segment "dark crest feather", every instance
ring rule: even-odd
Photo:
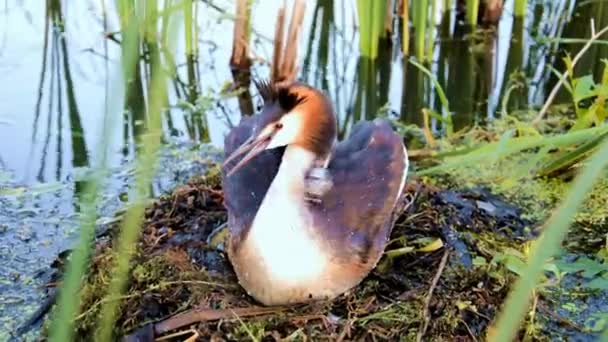
[[[297,105],[301,103],[305,100],[305,96],[300,96],[296,93],[290,91],[289,87],[283,86],[279,86],[267,80],[255,80],[254,83],[265,103],[277,102],[284,111],[289,111]]]
[[[276,100],[277,96],[277,90],[275,86],[268,80],[253,80],[254,84],[262,97],[265,103],[268,103]]]

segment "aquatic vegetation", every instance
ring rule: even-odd
[[[515,0],[514,9],[514,13],[516,17],[524,17],[528,9],[527,7],[528,1],[526,0]]]
[[[379,39],[386,34],[383,32],[387,6],[392,6],[392,1],[373,1],[357,0],[357,11],[360,24],[360,35],[359,40],[361,55],[373,59],[377,58]]]
[[[477,23],[478,19],[479,8],[480,4],[480,0],[467,0],[466,3],[466,13],[468,24],[473,27],[475,27]]]
[[[572,59],[568,56],[564,58],[567,69],[567,74],[569,79],[568,90],[572,94],[573,105],[577,119],[571,130],[575,130],[585,128],[593,125],[598,126],[603,124],[608,114],[608,60],[605,59],[601,61],[605,66],[603,74],[601,76],[601,82],[596,84],[593,79],[593,75],[587,75],[580,77],[574,77],[574,68]]]

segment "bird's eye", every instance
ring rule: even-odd
[[[281,129],[283,126],[283,124],[281,123],[276,123],[275,126],[276,129]]]

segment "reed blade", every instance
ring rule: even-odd
[[[476,27],[478,19],[479,12],[480,0],[467,0],[466,5],[466,15],[468,24],[472,27]]]
[[[420,61],[424,60],[425,53],[426,35],[428,15],[428,0],[417,0],[413,2],[413,17],[415,32],[415,40],[416,58]]]
[[[402,17],[402,51],[405,56],[409,56],[410,35],[409,10],[409,0],[401,0],[402,7],[401,11]]]
[[[527,11],[527,0],[515,0],[514,8],[514,12],[515,16],[520,18],[524,17]]]

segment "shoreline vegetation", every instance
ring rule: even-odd
[[[372,338],[416,340],[424,325],[424,340],[459,339],[472,340],[483,339],[499,311],[512,283],[523,270],[534,240],[542,230],[542,223],[568,190],[568,182],[543,179],[532,182],[503,182],[504,187],[497,186],[490,177],[506,177],[498,165],[480,175],[481,167],[430,176],[414,176],[407,184],[407,207],[398,220],[393,232],[391,243],[378,266],[365,281],[347,294],[334,301],[286,307],[262,307],[245,294],[238,284],[223,250],[225,231],[214,236],[208,235],[226,222],[218,166],[155,200],[145,210],[145,218],[129,272],[129,287],[117,301],[119,311],[113,333],[131,340],[138,338],[196,339],[257,340],[285,338],[324,340]],[[587,311],[574,314],[560,311],[560,306],[606,305],[602,292],[603,286],[600,273],[588,278],[579,274],[591,266],[602,267],[591,251],[601,250],[605,243],[606,209],[601,208],[608,198],[608,180],[595,187],[568,238],[564,253],[544,266],[547,272],[535,294],[534,307],[520,330],[523,337],[534,340],[547,340],[567,335],[590,339],[598,335],[602,317],[598,311],[594,320],[589,320]],[[85,339],[94,332],[100,310],[105,301],[103,291],[111,277],[111,263],[117,256],[113,248],[123,216],[119,216],[102,237],[97,238],[90,268],[83,287],[83,303],[75,324],[78,339]]]

